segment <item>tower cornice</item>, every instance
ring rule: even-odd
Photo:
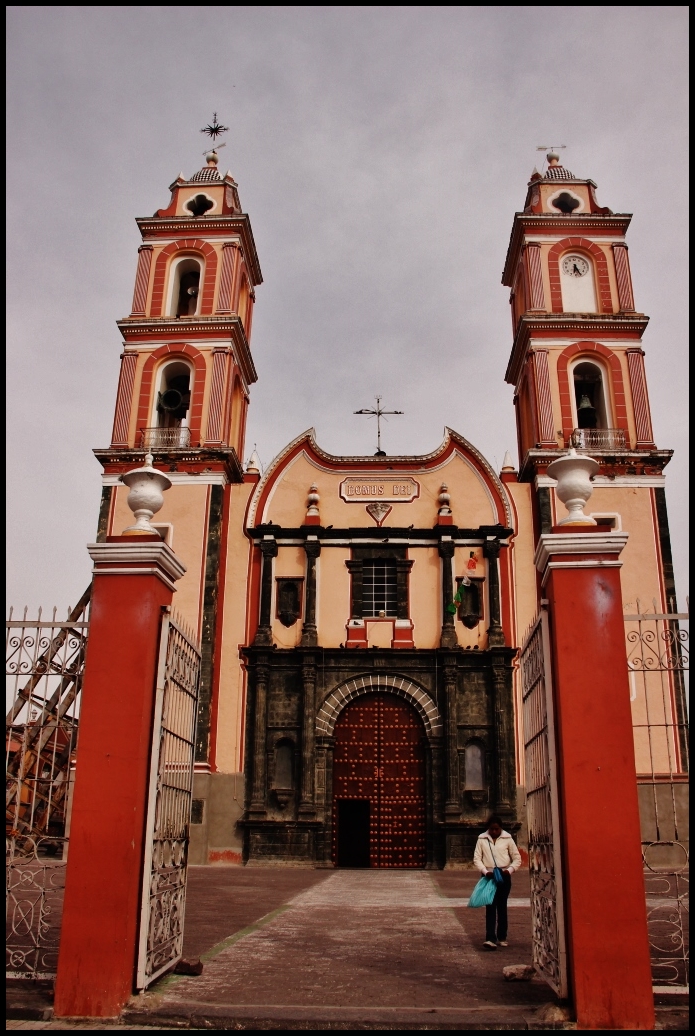
[[[605,335],[615,336],[620,335],[640,341],[650,319],[644,314],[622,312],[615,314],[605,314],[538,313],[522,316],[518,325],[505,377],[507,383],[516,385],[528,350],[530,341],[534,334],[549,336],[567,337],[568,341]]]
[[[146,454],[152,453],[154,464],[170,472],[200,477],[201,484],[206,484],[206,477],[212,478],[216,475],[224,483],[243,483],[243,467],[234,448],[222,446],[211,447],[207,446],[194,447],[190,446],[183,448],[98,448],[93,450],[94,455],[101,464],[106,475],[118,476],[132,469],[134,465],[141,464]]]
[[[175,341],[190,341],[202,337],[208,339],[212,337],[231,340],[243,377],[248,385],[255,383],[258,377],[241,319],[237,316],[225,317],[217,315],[207,317],[179,318],[164,317],[156,318],[136,318],[130,317],[117,321],[117,325],[127,344],[132,344],[147,339]]]
[[[650,450],[599,450],[592,448],[589,455],[599,463],[599,471],[593,478],[594,488],[613,484],[628,485],[648,484],[650,479],[652,484],[661,484],[659,480],[673,455],[673,450],[656,449]],[[567,449],[534,449],[527,452],[521,463],[518,478],[520,482],[529,482],[540,479],[548,479],[544,484],[554,485],[554,481],[547,476],[547,467],[555,460],[567,456]],[[579,451],[584,455],[590,451]]]
[[[632,214],[614,214],[610,215],[592,214],[582,214],[571,216],[561,214],[555,215],[550,213],[536,214],[517,212],[515,215],[502,276],[502,284],[511,288],[518,259],[518,254],[524,242],[524,238],[530,234],[544,233],[560,237],[575,235],[599,235],[603,236],[618,235],[624,238],[632,218]]]
[[[263,279],[249,217],[245,214],[216,217],[163,217],[137,218],[136,222],[144,242],[164,237],[178,239],[191,236],[202,238],[236,235],[241,239],[242,248],[252,277],[254,286],[262,283]]]

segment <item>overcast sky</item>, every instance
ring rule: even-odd
[[[686,594],[687,474],[686,221],[690,210],[686,165],[686,17],[685,7],[322,7],[9,7],[9,599],[16,605],[74,604],[91,577],[85,544],[95,536],[102,470],[90,451],[110,441],[121,344],[115,321],[130,311],[139,237],[134,220],[168,204],[171,180],[200,168],[206,139],[198,132],[215,110],[230,129],[219,165],[232,171],[251,219],[265,281],[257,290],[252,349],[260,380],[252,389],[247,455],[256,441],[264,465],[292,438],[313,424],[321,446],[334,453],[371,453],[375,448],[374,422],[352,414],[381,393],[388,408],[406,411],[385,425],[384,448],[393,453],[428,453],[440,443],[445,423],[467,436],[498,469],[507,448],[517,460],[512,390],[503,379],[512,340],[507,291],[500,281],[514,211],[522,208],[538,145],[567,144],[562,160],[576,175],[596,180],[600,204],[636,215],[628,235],[637,307],[652,317],[644,342],[657,445],[677,451],[666,473],[680,607]]]

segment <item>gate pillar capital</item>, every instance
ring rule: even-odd
[[[632,721],[625,644],[619,557],[629,537],[600,526],[564,526],[540,537],[535,560],[541,575],[550,621],[559,800],[570,981],[579,1029],[651,1029],[655,1024],[643,874]]]
[[[140,906],[159,644],[162,610],[171,604],[176,581],[185,573],[185,567],[158,535],[117,536],[87,547],[94,562],[91,623],[84,673],[61,940],[56,983],[54,1013],[56,1017],[117,1017],[133,991],[139,938]]]

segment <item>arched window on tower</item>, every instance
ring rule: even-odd
[[[587,360],[581,360],[571,369],[574,392],[574,405],[576,417],[575,427],[572,438],[572,444],[576,447],[589,449],[593,448],[626,449],[624,433],[613,426],[605,372],[600,364]]]
[[[202,277],[202,263],[196,258],[186,258],[181,260],[173,267],[169,309],[169,315],[176,317],[185,317],[197,315],[199,306],[199,295]]]
[[[160,370],[158,385],[155,401],[155,427],[147,431],[153,432],[158,446],[187,447],[190,443],[189,417],[193,376],[192,368],[184,361],[175,360],[164,365]]]
[[[562,256],[560,260],[560,271],[563,311],[569,312],[595,313],[597,309],[593,263],[589,256],[575,252],[570,252]]]

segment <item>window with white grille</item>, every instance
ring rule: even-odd
[[[397,566],[395,560],[379,560],[367,560],[363,561],[362,606],[362,617],[397,617]]]

